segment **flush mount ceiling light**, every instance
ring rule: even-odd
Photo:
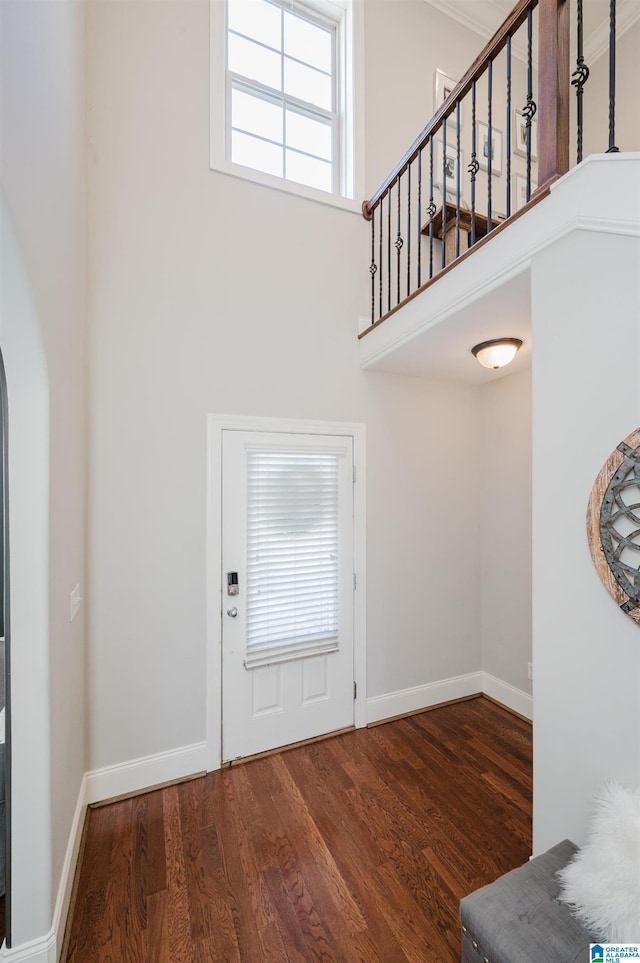
[[[487,368],[498,369],[508,364],[512,361],[523,342],[519,339],[515,338],[501,338],[483,342],[474,346],[471,351],[481,365]]]

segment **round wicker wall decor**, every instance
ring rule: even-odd
[[[591,555],[601,580],[622,611],[640,625],[640,427],[616,447],[603,466],[593,486],[587,510],[587,532]]]

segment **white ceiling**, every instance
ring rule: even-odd
[[[398,340],[392,350],[364,366],[387,372],[478,385],[494,381],[529,367],[531,363],[530,272],[526,269],[488,291],[456,312],[454,318],[447,318],[441,323],[430,324],[420,335]],[[499,337],[518,337],[524,342],[522,347],[509,367],[499,371],[483,368],[471,353],[472,345]],[[369,346],[363,342],[372,338],[373,331],[361,343],[361,358]],[[388,325],[394,321],[391,317],[383,324]],[[460,272],[463,264],[455,269]]]

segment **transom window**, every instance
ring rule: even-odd
[[[337,45],[337,23],[300,3],[282,3],[277,0],[227,0],[227,93],[226,154],[232,163],[327,192],[340,192],[340,129],[338,105],[339,87]]]

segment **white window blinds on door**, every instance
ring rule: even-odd
[[[333,651],[338,647],[338,461],[341,453],[335,451],[249,450],[247,488],[247,665],[275,661],[310,653]]]

